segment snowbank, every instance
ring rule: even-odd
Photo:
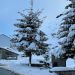
[[[2,66],[0,66],[1,67],[5,68],[4,68],[12,71],[16,73],[18,73],[22,75],[52,75],[50,74],[48,69],[43,69],[43,68],[42,69],[41,68],[37,68],[37,67],[29,67],[29,66],[27,66],[26,64],[22,62],[22,60],[20,61],[19,60],[0,60],[0,63]],[[3,66],[4,65],[4,66]]]
[[[75,60],[71,58],[68,58],[66,61],[66,67],[75,68]]]
[[[70,71],[74,70],[75,72],[75,69],[74,68],[64,67],[55,67],[49,70],[52,72],[61,71]]]

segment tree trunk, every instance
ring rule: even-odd
[[[29,56],[29,66],[31,66],[31,65],[32,53],[30,51]]]

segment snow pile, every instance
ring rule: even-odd
[[[75,60],[71,58],[68,58],[66,61],[66,67],[75,68]]]
[[[50,68],[50,72],[62,71],[70,71],[74,70],[75,72],[75,69],[74,68],[64,67],[55,67],[51,69]]]
[[[40,55],[41,56],[32,55],[32,63],[38,63],[39,65],[40,61],[45,61],[44,57]]]
[[[32,61],[31,59],[32,63],[36,64],[40,64],[40,61],[45,61],[44,57],[40,55],[41,56],[33,55],[32,56]],[[29,57],[24,57],[18,56],[18,59],[20,63],[28,64],[29,62]]]

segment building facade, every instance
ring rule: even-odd
[[[14,60],[15,59],[16,60],[18,56],[18,53],[10,50],[9,49],[1,48],[0,49],[0,59],[8,59],[6,60],[13,59]]]

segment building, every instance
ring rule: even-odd
[[[17,59],[17,58],[19,54],[20,53],[9,48],[0,48],[0,59]]]
[[[0,37],[0,59],[17,59],[17,58],[20,53],[21,52],[17,52],[19,51],[13,48],[11,48],[11,40],[10,42],[11,38],[3,34],[1,34]]]

